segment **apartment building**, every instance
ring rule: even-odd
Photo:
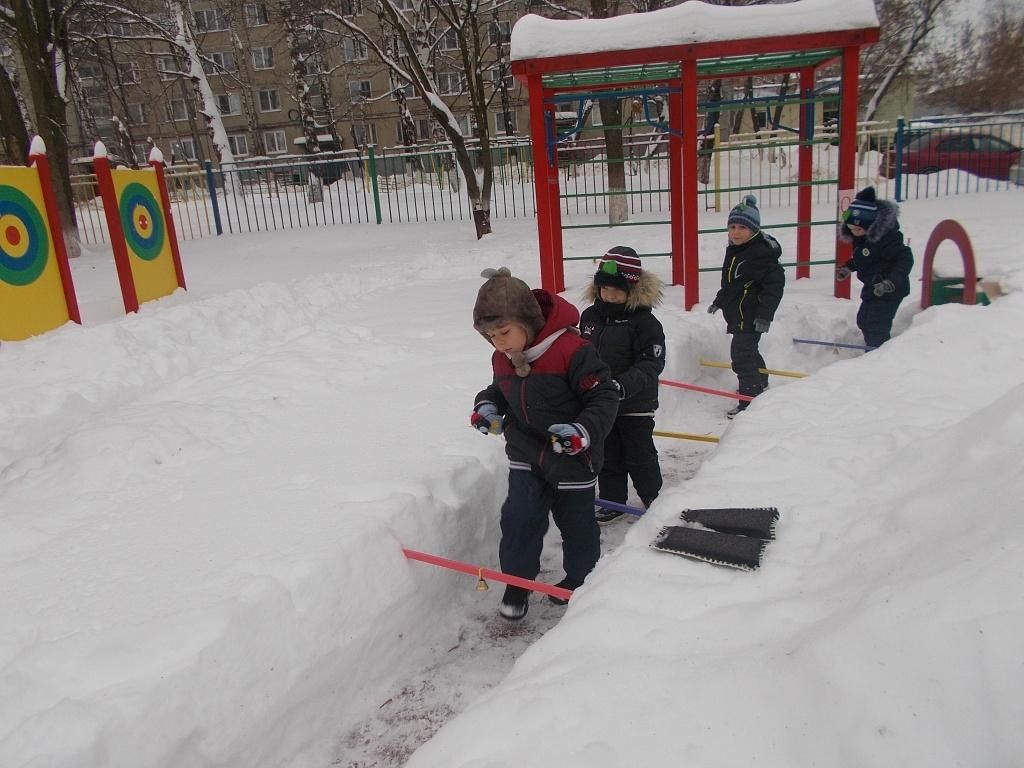
[[[391,27],[377,16],[377,4],[371,0],[345,0],[302,7],[297,2],[229,0],[225,2],[193,2],[189,20],[197,55],[236,159],[359,148],[366,145],[391,146],[403,144],[402,103],[410,113],[417,143],[441,138],[425,104],[408,83],[398,81],[369,43],[343,25],[344,18],[365,29],[386,56],[407,55]],[[211,141],[204,101],[192,71],[193,62],[171,42],[178,28],[165,3],[154,2],[148,18],[167,35],[167,41],[155,38],[152,29],[136,22],[102,20],[90,25],[87,44],[75,46],[70,120],[72,155],[86,164],[96,140],[103,140],[109,151],[129,161],[144,162],[152,145],[160,148],[168,162],[219,161]],[[530,2],[482,2],[478,13],[491,135],[516,134],[527,129],[527,93],[508,71],[509,36],[515,20],[529,9]],[[450,107],[466,136],[475,133],[457,34],[420,0],[397,0],[402,13],[419,14],[415,24],[440,95]]]

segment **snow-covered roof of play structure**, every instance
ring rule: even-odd
[[[553,20],[532,13],[523,17],[514,25],[511,38],[511,60],[517,60],[700,43],[877,28],[879,24],[873,0],[797,0],[791,3],[741,7],[713,6],[698,0],[690,0],[681,5],[650,12],[633,14],[604,19]]]

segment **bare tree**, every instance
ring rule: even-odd
[[[62,231],[69,256],[75,257],[81,253],[70,180],[66,106],[68,49],[68,6],[61,0],[10,0],[0,5],[0,25],[15,42],[21,61],[35,116],[35,127],[46,145],[54,180],[54,191]]]
[[[477,237],[491,233],[490,204],[493,173],[487,105],[488,101],[484,79],[485,57],[490,45],[482,31],[487,26],[482,12],[492,9],[496,0],[486,4],[459,0],[420,0],[414,9],[401,10],[394,0],[377,0],[380,30],[369,29],[348,16],[329,8],[324,9],[323,15],[334,20],[344,29],[361,39],[388,70],[397,87],[410,86],[424,100],[432,117],[452,145],[456,161],[466,182],[467,192],[473,211]],[[455,81],[461,94],[468,97],[479,143],[478,160],[472,157],[459,123],[440,94],[451,95]],[[438,86],[439,77],[445,77],[445,89]],[[453,49],[452,57],[440,50],[443,42],[447,52]]]
[[[994,112],[1024,108],[1024,8],[1011,9],[1008,4],[988,8],[979,28],[970,23],[964,24],[958,36],[950,43],[934,51],[929,61],[922,69],[922,73],[933,85],[932,93],[954,108],[965,112]]]
[[[862,120],[873,120],[882,100],[899,76],[909,73],[912,62],[940,18],[939,13],[947,0],[876,0],[876,8],[880,20],[882,35],[878,43],[865,50],[861,66],[862,77],[860,89],[863,94],[870,94],[862,109]]]
[[[5,148],[6,162],[21,165],[27,164],[31,125],[27,109],[19,92],[18,75],[13,54],[6,40],[0,38],[0,136]]]

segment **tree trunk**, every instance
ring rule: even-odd
[[[53,188],[58,214],[68,256],[74,258],[81,254],[70,179],[67,133],[66,104],[58,83],[58,61],[66,66],[67,38],[63,31],[53,29],[53,21],[66,18],[62,3],[29,3],[24,0],[12,0],[10,4],[14,12],[17,40],[35,113],[35,122],[39,135],[45,143],[53,181]]]
[[[628,196],[626,194],[626,179],[622,127],[604,129],[606,152],[608,187],[608,212],[610,225],[625,223],[629,220]],[[622,126],[622,116],[621,101],[617,99],[604,99],[599,102],[599,106],[603,125]]]
[[[29,143],[29,138],[21,108],[17,98],[17,93],[7,68],[0,65],[0,132],[7,148],[12,163],[24,166],[27,162]]]

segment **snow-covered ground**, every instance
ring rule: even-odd
[[[665,388],[658,429],[723,436],[720,444],[661,439],[667,489],[643,519],[606,528],[604,559],[566,609],[536,598],[524,625],[508,625],[495,616],[501,585],[478,593],[475,579],[404,559],[402,546],[496,568],[499,508],[507,479],[502,443],[467,426],[473,396],[489,379],[489,349],[470,326],[480,268],[502,265],[537,283],[535,221],[500,221],[494,235],[478,243],[469,224],[353,225],[182,243],[188,289],[124,317],[111,257],[100,249],[72,265],[84,322],[0,350],[0,766],[196,768],[427,766],[730,766],[1011,766],[1024,754],[1021,637],[1024,626],[1024,521],[1018,507],[1024,492],[1024,269],[1015,232],[1022,194],[1003,192],[907,203],[902,220],[919,260],[934,223],[955,217],[971,234],[982,275],[999,281],[1007,294],[988,307],[941,306],[920,313],[915,294],[903,304],[892,343],[866,356],[791,343],[792,336],[860,342],[852,322],[858,303],[832,299],[829,267],[790,285],[763,349],[770,367],[811,373],[806,379],[777,378],[746,414],[727,423],[725,399]],[[748,574],[657,552],[647,546],[685,507],[777,506],[782,517],[761,569]],[[731,390],[732,372],[700,365],[700,358],[728,359],[722,321],[703,312],[718,276],[701,274],[702,305],[686,314],[675,286],[658,312],[668,335],[666,378]],[[566,237],[568,256],[594,255],[620,242],[650,252],[666,250],[663,227],[577,230]],[[571,260],[566,297],[576,301],[595,264]],[[560,580],[558,537],[550,535],[541,578]],[[724,237],[702,237],[701,264],[720,264]],[[816,231],[813,258],[830,257],[830,233]],[[944,273],[957,273],[955,249],[939,252]],[[648,258],[644,266],[668,278],[668,261]],[[794,233],[776,230],[792,260]],[[724,225],[725,214],[708,213],[701,226]],[[764,219],[793,220],[795,211],[771,211]]]

